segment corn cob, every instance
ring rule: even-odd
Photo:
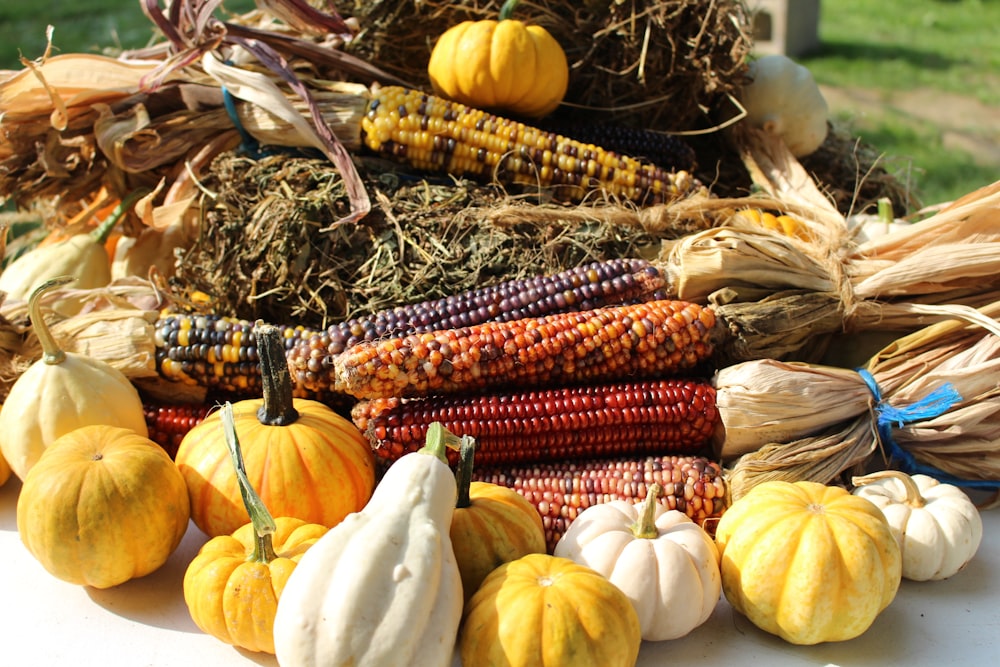
[[[149,434],[149,439],[161,446],[173,459],[181,440],[189,431],[206,417],[212,408],[206,404],[167,404],[153,403],[148,401],[143,403],[144,414]]]
[[[676,171],[681,170],[693,173],[696,168],[696,152],[682,137],[659,131],[613,124],[574,123],[570,124],[552,123],[545,123],[542,129],[584,143],[593,143],[605,149]]]
[[[643,205],[650,205],[675,200],[692,192],[697,184],[687,171],[674,172],[589,144],[580,142],[435,96],[402,87],[386,86],[373,89],[362,123],[362,142],[371,150],[423,170],[445,172],[452,175],[497,178],[500,182],[517,183],[538,187],[559,186],[556,194],[569,199],[582,200],[591,190],[598,189]]]
[[[436,396],[412,399],[388,398],[359,401],[350,412],[353,420],[369,439],[377,456],[392,461],[423,446],[430,423],[440,422],[451,432],[474,437],[477,442],[476,461],[480,464],[577,459],[658,453],[703,454],[719,420],[714,388],[707,382],[690,379],[667,379],[475,396]],[[450,452],[452,463],[457,463],[457,452]]]
[[[473,479],[512,488],[530,501],[542,515],[548,549],[552,553],[556,543],[579,513],[591,506],[614,500],[638,502],[644,499],[649,486],[658,481],[664,491],[659,500],[668,508],[679,510],[710,531],[714,529],[713,521],[722,515],[728,504],[727,486],[722,468],[715,462],[701,456],[650,456],[637,458],[620,458],[569,463],[563,462],[520,464],[505,466],[478,466],[473,472]]]
[[[317,361],[342,352],[350,345],[391,335],[400,335],[470,325],[492,320],[503,321],[572,310],[587,310],[610,304],[664,298],[665,278],[651,263],[641,259],[610,259],[572,268],[561,272],[524,279],[516,279],[446,297],[403,306],[363,316],[332,325],[322,332],[298,327],[284,327],[282,332],[289,355]],[[212,315],[167,314],[156,325],[157,362],[162,375],[168,379],[185,381],[232,394],[260,394],[260,378],[252,323],[234,318]],[[296,395],[313,396],[307,389],[296,387]]]
[[[811,238],[810,233],[804,222],[790,215],[784,214],[776,215],[770,212],[754,208],[740,209],[737,214],[749,221],[766,229],[778,232],[786,236],[809,242]]]
[[[712,350],[715,316],[711,309],[683,301],[662,300],[502,322],[488,322],[475,326],[424,333],[360,343],[335,356],[317,360],[294,356],[288,362],[297,384],[314,391],[330,390],[357,398],[400,397],[462,392],[482,393],[490,389],[581,384],[660,377],[692,368],[709,357]]]

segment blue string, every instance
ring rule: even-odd
[[[271,154],[269,151],[263,151],[260,147],[259,143],[246,129],[243,125],[239,117],[236,107],[235,99],[225,85],[221,88],[223,99],[224,107],[230,119],[233,123],[241,137],[241,143],[240,150],[255,160],[265,157]]]
[[[963,398],[951,383],[945,383],[919,401],[904,408],[899,408],[884,401],[873,376],[864,368],[855,369],[864,381],[875,398],[876,426],[880,441],[888,447],[890,456],[898,461],[901,470],[909,474],[922,474],[930,476],[941,482],[969,488],[993,490],[1000,489],[1000,481],[988,480],[966,480],[949,474],[934,467],[920,463],[912,454],[901,447],[892,437],[892,427],[901,427],[907,423],[940,416]]]

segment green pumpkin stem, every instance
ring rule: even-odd
[[[448,462],[446,454],[447,447],[456,450],[460,450],[463,442],[466,438],[471,439],[469,436],[460,437],[450,432],[439,422],[433,422],[429,425],[425,439],[425,445],[417,452],[424,454],[435,456],[445,463]]]
[[[659,534],[655,521],[656,517],[657,501],[662,492],[662,486],[658,483],[653,483],[648,489],[642,514],[636,522],[632,524],[631,529],[636,538],[647,539],[655,539]]]
[[[505,0],[499,12],[499,20],[501,21],[510,19],[514,11],[519,4],[519,0]]]
[[[94,243],[102,245],[106,242],[115,226],[138,199],[150,193],[149,189],[141,188],[130,193],[122,199],[109,216],[90,232],[90,236]]]
[[[228,401],[221,407],[221,418],[225,439],[235,470],[242,499],[253,527],[256,540],[253,554],[249,561],[267,563],[272,561],[277,557],[273,548],[272,536],[276,529],[276,522],[248,479],[238,437],[236,432],[232,404]]]
[[[254,331],[260,362],[263,396],[263,404],[258,411],[258,418],[263,425],[284,426],[295,422],[299,415],[294,405],[292,383],[280,331],[277,327],[259,321],[255,323]]]
[[[53,365],[62,363],[66,357],[65,352],[60,348],[44,320],[41,310],[41,298],[44,293],[51,289],[73,282],[75,278],[68,276],[59,276],[46,281],[34,289],[29,297],[28,306],[29,317],[34,331],[42,348],[43,355],[42,359],[44,363]]]
[[[471,505],[470,488],[472,480],[472,476],[476,443],[475,439],[470,436],[463,436],[461,440],[459,451],[459,463],[456,472],[456,477],[458,492],[456,508],[467,508]]]

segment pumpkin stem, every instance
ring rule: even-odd
[[[472,475],[476,443],[474,438],[470,436],[461,437],[459,452],[459,463],[456,473],[458,493],[456,508],[467,508],[471,505],[470,488],[472,480]]]
[[[294,405],[291,375],[289,371],[280,332],[277,327],[257,321],[254,330],[259,355],[262,380],[263,404],[258,411],[258,419],[263,425],[282,426],[294,423],[299,415]]]
[[[271,514],[251,484],[247,476],[242,452],[235,427],[232,404],[227,400],[220,411],[225,439],[235,470],[242,499],[254,529],[256,539],[254,551],[249,561],[266,563],[271,562],[277,557],[273,549],[272,536],[276,529],[276,524]]]
[[[927,502],[921,493],[916,481],[909,475],[900,471],[892,470],[884,470],[875,472],[862,476],[854,476],[851,481],[854,486],[859,486],[885,479],[895,479],[899,481],[904,488],[906,495],[904,503],[913,508],[920,508],[925,506]]]
[[[647,539],[653,539],[658,537],[659,533],[655,524],[657,504],[657,500],[663,491],[662,486],[655,481],[648,489],[642,514],[636,522],[632,524],[630,528],[636,538]]]
[[[446,448],[450,448],[456,450],[460,450],[463,442],[467,439],[472,439],[471,436],[466,436],[460,437],[450,432],[439,422],[433,422],[429,425],[426,436],[425,446],[418,450],[419,453],[435,456],[447,464]]]
[[[90,232],[90,236],[95,244],[102,245],[106,242],[112,231],[127,211],[136,201],[150,192],[148,189],[141,188],[133,191],[123,198],[107,218],[98,225],[95,229]]]
[[[69,276],[60,276],[51,279],[36,287],[29,297],[28,306],[29,316],[36,336],[42,348],[43,355],[42,360],[47,364],[59,364],[65,360],[66,354],[58,345],[44,320],[41,310],[41,297],[47,291],[74,281],[75,279]]]
[[[501,21],[510,19],[514,11],[519,4],[519,0],[505,0],[499,12],[499,20]]]

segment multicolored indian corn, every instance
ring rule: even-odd
[[[406,305],[337,323],[322,331],[298,327],[281,327],[289,357],[306,360],[306,372],[317,374],[323,371],[322,363],[351,345],[392,335],[400,335],[473,325],[488,321],[505,321],[575,310],[588,310],[608,305],[663,298],[666,287],[664,275],[648,261],[635,258],[598,261],[552,274],[508,281],[442,298]],[[157,365],[162,375],[168,379],[182,381],[237,395],[260,395],[260,380],[256,343],[252,334],[253,322],[217,315],[192,315],[179,313],[163,315],[156,326]],[[296,395],[311,397],[315,393],[304,387],[296,387]]]
[[[313,391],[329,390],[357,398],[404,397],[458,392],[477,393],[498,389],[565,386],[676,375],[708,359],[713,349],[716,319],[712,309],[685,301],[660,300],[504,322],[487,322],[483,324],[360,343],[335,356],[318,359],[290,355],[289,366],[297,385]]]
[[[362,123],[362,142],[371,150],[419,169],[456,175],[494,178],[500,182],[515,183],[544,188],[553,187],[557,197],[579,201],[596,189],[644,205],[673,201],[693,192],[698,182],[686,171],[671,171],[591,144],[577,141],[420,91],[394,86],[381,86],[373,89]]]
[[[367,436],[377,456],[391,461],[424,446],[428,426],[436,420],[451,432],[476,438],[476,464],[574,460],[626,455],[656,454],[707,454],[708,443],[720,420],[713,386],[706,381],[691,379],[665,379],[570,387],[501,394],[442,396],[408,399],[395,397],[359,401],[351,411],[352,420]]]
[[[212,409],[211,405],[196,403],[174,404],[155,403],[147,401],[143,403],[144,416],[149,433],[149,439],[161,446],[174,459],[177,449],[184,435],[203,420]]]
[[[564,462],[517,464],[498,466],[478,466],[472,471],[474,479],[512,488],[530,501],[542,516],[549,553],[574,519],[587,507],[614,500],[637,502],[644,500],[649,487],[656,481],[664,488],[658,501],[670,509],[678,509],[710,531],[715,529],[709,523],[722,516],[729,503],[724,471],[718,463],[701,456],[678,456],[674,455],[590,460],[570,463]]]

